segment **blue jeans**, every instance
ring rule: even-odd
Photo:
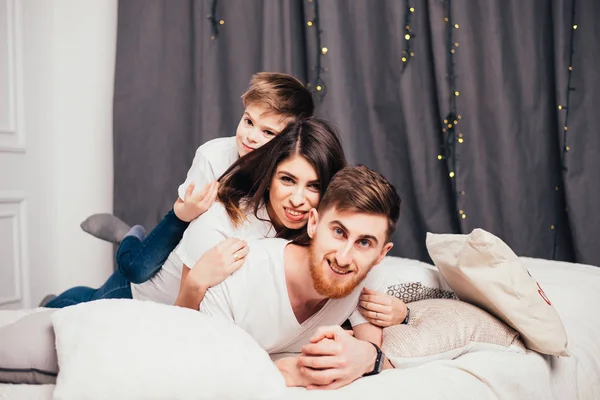
[[[150,279],[162,266],[170,254],[180,241],[189,223],[179,220],[171,210],[142,242],[134,236],[128,236],[122,241],[117,253],[117,262],[118,270],[113,273],[101,288],[95,289],[81,286],[72,288],[64,292],[48,303],[45,307],[54,308],[61,308],[85,302],[110,298],[120,298],[131,299],[132,295],[130,283],[142,283]]]
[[[138,284],[146,281],[153,277],[162,266],[170,254],[180,242],[189,223],[179,220],[172,209],[165,216],[143,241],[134,236],[128,236],[123,239],[118,249],[116,258],[118,271],[130,282]]]
[[[62,308],[80,303],[103,299],[118,298],[131,299],[132,295],[130,283],[119,271],[115,271],[108,279],[103,286],[97,289],[80,286],[69,289],[45,305],[45,307],[52,308]]]

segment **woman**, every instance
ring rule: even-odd
[[[239,159],[220,178],[218,200],[211,208],[190,224],[181,242],[171,254],[158,272],[148,281],[138,284],[131,283],[117,270],[101,288],[76,287],[66,291],[45,306],[53,308],[59,308],[84,302],[107,298],[131,298],[173,304],[178,294],[183,268],[186,272],[190,269],[184,266],[193,266],[206,251],[217,245],[225,239],[234,237],[245,240],[251,240],[275,236],[292,239],[301,235],[305,227],[310,209],[317,206],[322,194],[333,175],[347,164],[338,135],[326,121],[311,118],[294,123],[267,144]],[[247,250],[244,241],[231,239],[227,249],[236,260],[235,267],[240,268]]]

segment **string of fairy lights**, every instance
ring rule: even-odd
[[[307,21],[307,26],[315,32],[316,42],[316,64],[313,69],[315,72],[315,79],[307,85],[311,89],[318,99],[322,101],[326,94],[327,90],[326,84],[322,77],[322,73],[327,71],[327,69],[323,67],[322,58],[328,53],[328,48],[322,44],[322,33],[319,8],[319,0],[308,0],[308,3],[312,4],[313,17]]]
[[[569,43],[569,56],[567,76],[567,84],[565,104],[559,104],[558,107],[559,112],[564,112],[563,137],[562,143],[563,143],[561,155],[561,165],[563,173],[567,171],[566,161],[566,157],[571,148],[568,143],[568,122],[570,107],[571,92],[576,91],[572,84],[574,45],[574,41],[575,33],[578,28],[575,12],[576,8],[576,0],[572,0],[571,5],[570,38]],[[556,223],[550,226],[550,229],[554,231],[553,258],[556,260],[558,243],[558,228],[560,217],[556,222]],[[555,186],[555,192],[560,195],[560,187],[557,183]],[[564,212],[568,212],[568,207],[566,207]]]
[[[215,40],[217,38],[219,31],[219,25],[224,25],[225,21],[222,19],[218,20],[216,16],[216,10],[218,2],[218,0],[212,0],[211,9],[210,13],[207,15],[207,19],[210,21],[211,25],[211,40]]]
[[[452,185],[459,220],[464,220],[467,216],[464,210],[459,206],[460,202],[460,197],[465,195],[465,191],[457,188],[456,178],[458,166],[457,146],[464,143],[464,136],[458,127],[461,121],[462,117],[457,110],[456,100],[460,93],[457,87],[456,80],[454,55],[459,46],[458,42],[454,40],[454,30],[459,29],[459,24],[453,22],[451,0],[446,0],[446,15],[444,19],[446,25],[447,35],[447,41],[446,43],[448,52],[447,63],[447,77],[449,92],[449,111],[444,118],[442,132],[444,136],[441,152],[438,156],[438,161],[446,160]]]
[[[412,41],[411,41],[415,36],[412,30],[411,23],[412,18],[415,8],[411,4],[411,0],[406,0],[405,7],[404,21],[404,25],[405,33],[404,31],[405,47],[402,53],[402,70],[404,71],[409,62],[415,54],[411,47]]]

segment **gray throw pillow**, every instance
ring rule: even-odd
[[[18,320],[11,324],[0,327],[0,383],[25,384],[55,384],[58,371],[58,366],[54,331],[51,319],[51,315],[57,310],[50,308],[49,310],[32,314]]]

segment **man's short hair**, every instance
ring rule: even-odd
[[[320,215],[333,207],[338,211],[353,211],[384,216],[388,218],[387,240],[394,233],[400,212],[401,200],[395,188],[379,173],[363,165],[346,167],[341,170],[332,178],[318,207]]]
[[[253,75],[248,90],[241,96],[244,107],[254,104],[265,106],[274,113],[284,117],[296,120],[311,117],[315,108],[312,95],[305,85],[297,79],[292,76],[287,74],[266,72],[261,72]]]

